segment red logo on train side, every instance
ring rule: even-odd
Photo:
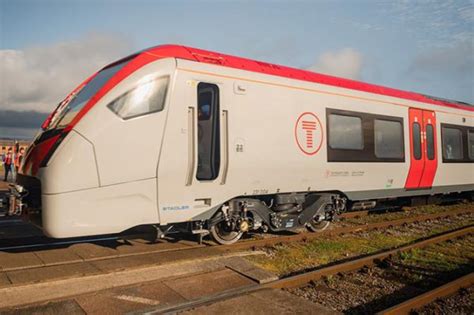
[[[313,155],[317,153],[320,149],[322,145],[323,139],[323,132],[321,123],[318,117],[313,113],[309,112],[305,112],[299,116],[296,122],[294,131],[295,135],[296,142],[299,148],[304,154],[309,155]]]

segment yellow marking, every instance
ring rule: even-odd
[[[158,305],[161,303],[158,301],[145,298],[132,296],[124,295],[118,295],[120,296],[115,296],[116,299],[142,304],[151,305]]]
[[[360,100],[373,102],[393,105],[400,106],[409,108],[413,106],[400,103],[380,100],[371,98],[355,96],[333,92],[319,90],[315,89],[299,87],[278,83],[274,83],[266,81],[244,78],[227,75],[216,74],[211,72],[202,71],[183,68],[178,68],[176,69],[188,72],[207,75],[235,80],[240,80],[250,82],[282,87],[290,89],[299,90],[316,93],[343,97],[356,99]],[[428,109],[433,111],[452,115],[465,116],[465,113],[461,114],[454,113],[438,110]],[[314,83],[324,85],[324,83],[319,83],[308,81],[303,81],[305,82]],[[433,106],[440,106],[442,105],[427,104]],[[394,96],[383,95],[390,98]],[[468,115],[466,116],[474,117],[474,115]],[[412,101],[414,102],[423,103],[419,101]],[[370,93],[369,91],[364,93]],[[458,110],[463,110],[461,109],[455,109]]]

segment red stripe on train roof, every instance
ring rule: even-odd
[[[243,58],[189,47],[174,45],[165,45],[151,48],[145,51],[163,57],[172,57],[185,59],[239,69],[299,80],[317,83],[377,94],[437,105],[444,106],[471,111],[474,111],[474,107],[442,100],[433,99],[422,94],[400,90],[368,83],[342,78],[289,67]],[[183,48],[189,52],[183,56]],[[175,52],[180,54],[174,55]]]

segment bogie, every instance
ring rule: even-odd
[[[328,226],[330,221],[339,213],[345,210],[346,199],[336,194],[330,193],[293,193],[291,194],[279,194],[271,197],[269,206],[263,199],[269,199],[268,195],[261,199],[253,198],[237,198],[225,203],[208,224],[211,236],[218,244],[230,244],[236,242],[242,235],[242,234],[251,230],[267,232],[265,231],[278,232],[292,230],[306,227],[311,231],[315,232],[324,230]]]

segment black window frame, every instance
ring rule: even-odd
[[[441,123],[440,127],[441,131],[440,132],[441,136],[442,162],[445,163],[474,163],[474,160],[469,158],[468,145],[468,130],[474,131],[474,127],[452,124],[445,123]],[[449,159],[445,158],[444,139],[444,128],[448,128],[457,129],[461,131],[461,142],[462,140],[461,147],[463,156],[462,159]]]
[[[431,161],[436,159],[436,154],[435,143],[434,126],[431,124],[426,124],[425,128],[426,142],[426,149],[427,147],[426,154],[426,158]]]
[[[220,99],[219,86],[213,83],[201,82],[197,86],[197,110],[199,114],[200,99],[200,94],[203,93],[212,92],[212,98],[213,102],[210,115],[202,120],[207,121],[211,120],[212,128],[212,135],[210,153],[210,168],[209,166],[210,174],[207,176],[203,176],[203,170],[200,171],[200,165],[199,161],[200,155],[199,149],[200,144],[199,135],[199,115],[197,116],[198,132],[197,146],[198,154],[198,163],[196,173],[196,179],[200,181],[211,181],[218,178],[220,170]]]
[[[404,163],[406,158],[405,145],[405,127],[403,117],[389,116],[368,113],[328,108],[326,110],[326,123],[327,145],[327,158],[328,162],[380,162],[384,163],[388,162],[399,163]],[[346,149],[332,149],[329,145],[331,134],[329,126],[329,116],[333,114],[358,117],[362,120],[363,143],[364,145],[362,150]],[[374,123],[375,119],[399,122],[402,127],[402,157],[398,158],[380,158],[375,155],[375,146]]]
[[[473,134],[472,137],[474,142],[474,128],[468,128],[467,133],[467,140],[468,152],[468,156],[471,161],[474,161],[474,148],[471,153],[470,146],[470,142],[471,136],[470,137],[471,132]]]
[[[413,156],[416,161],[421,160],[423,156],[422,151],[423,153],[422,142],[422,135],[421,126],[419,122],[413,122],[411,128],[412,126],[412,134],[413,152]]]

